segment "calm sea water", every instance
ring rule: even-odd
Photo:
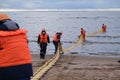
[[[99,55],[116,56],[120,56],[120,12],[104,11],[31,11],[27,12],[6,12],[11,18],[19,24],[21,28],[24,28],[28,30],[28,34],[29,44],[30,49],[33,54],[35,53],[39,53],[39,46],[36,41],[37,41],[38,34],[40,33],[42,28],[46,28],[48,34],[49,34],[51,42],[53,37],[56,32],[61,31],[63,32],[62,39],[63,48],[65,48],[69,47],[74,44],[78,40],[78,36],[80,33],[80,31],[81,27],[85,28],[88,34],[98,31],[103,23],[107,25],[107,32],[102,34],[95,35],[94,37],[87,37],[85,42],[80,45],[69,52],[67,54],[74,52],[77,52],[78,54],[93,55]],[[47,53],[49,54],[53,54],[54,50],[54,45],[53,47],[52,41],[49,45],[48,43]],[[0,13],[2,13],[1,11]]]

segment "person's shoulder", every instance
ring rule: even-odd
[[[44,34],[47,35],[49,38],[49,34],[48,33]]]
[[[46,35],[49,35],[47,32]]]
[[[55,34],[60,35],[60,33],[58,32]]]

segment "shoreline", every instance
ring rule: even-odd
[[[103,56],[105,57],[99,56],[94,56],[80,55],[74,54],[70,54],[68,55],[61,55],[60,59],[59,59],[53,67],[53,68],[48,71],[41,80],[120,80],[120,63],[116,62],[119,60],[120,60],[120,57],[109,57]],[[39,54],[32,54],[33,71],[34,72],[47,61],[53,57],[55,55],[48,55],[47,53],[46,58],[45,60],[39,58]]]

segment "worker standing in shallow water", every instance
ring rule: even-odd
[[[40,45],[40,57],[41,59],[45,59],[46,52],[47,48],[47,43],[50,43],[49,35],[47,34],[45,29],[42,29],[41,33],[39,34],[37,43]]]
[[[102,31],[105,32],[106,32],[106,28],[108,27],[104,24],[102,24]]]
[[[18,24],[10,19],[7,15],[8,14],[0,14],[0,80],[30,80],[30,78],[33,74],[32,67],[32,62],[30,52],[28,45],[28,40],[26,34],[27,34],[27,30],[23,29],[20,29]]]
[[[54,53],[56,54],[59,44],[61,45],[61,41],[60,41],[62,34],[62,32],[58,32],[54,35],[53,39],[53,43],[55,47],[55,52]],[[64,53],[62,50],[61,48],[62,53]]]
[[[83,37],[83,41],[84,39],[85,41],[86,33],[85,29],[81,28],[81,36]]]

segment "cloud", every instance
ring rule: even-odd
[[[31,2],[29,2],[21,4],[23,5],[23,8],[31,8],[36,7],[35,3]]]
[[[95,9],[100,8],[120,8],[120,0],[2,0],[0,3],[0,8],[20,9],[82,9],[91,8]]]

